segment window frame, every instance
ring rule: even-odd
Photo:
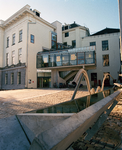
[[[21,84],[21,72],[18,72],[17,75],[17,83],[20,84]]]
[[[15,32],[12,36],[12,45],[15,45]]]
[[[102,54],[103,66],[103,67],[107,67],[110,66],[109,58],[109,54],[104,54],[103,56]],[[108,56],[108,62],[105,62],[105,64],[108,63],[108,65],[104,65],[104,59],[105,61],[104,56]]]
[[[96,46],[96,41],[92,42],[90,42],[89,45],[92,46]]]
[[[6,66],[10,65],[9,64],[9,53],[6,53]]]
[[[19,42],[22,42],[22,36],[23,32],[22,28],[19,32]]]
[[[11,73],[11,83],[13,86],[14,82],[14,73]]]
[[[30,42],[34,44],[35,42],[35,36],[32,34],[30,34]],[[33,37],[33,38],[32,39],[32,37]]]
[[[106,50],[109,50],[109,41],[108,40],[104,40],[102,41],[102,51],[106,51]],[[105,42],[107,42],[105,43]],[[108,43],[106,44],[106,43]],[[106,49],[106,48],[108,48]]]
[[[8,73],[5,73],[5,85],[8,85]]]
[[[15,50],[13,50],[12,53],[12,65],[16,64],[15,63]]]
[[[7,37],[7,49],[9,46],[9,37]]]
[[[18,62],[21,63],[22,63],[22,48],[19,48],[18,51]],[[21,53],[20,51],[21,49]]]
[[[65,32],[65,37],[69,37],[69,32]]]
[[[72,46],[73,48],[76,48],[76,40],[72,40]],[[73,42],[75,42],[73,43]],[[73,45],[74,44],[74,45]]]

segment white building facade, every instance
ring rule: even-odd
[[[32,10],[28,4],[16,13],[5,21],[0,20],[0,89],[9,89],[32,88],[53,87],[56,82],[57,86],[61,83],[66,84],[76,74],[79,69],[84,68],[87,70],[91,84],[92,85],[97,84],[101,84],[103,77],[104,73],[109,72],[117,81],[120,70],[120,52],[119,41],[120,33],[118,29],[111,29],[104,30],[103,29],[104,33],[98,33],[95,35],[90,36],[89,29],[83,26],[81,26],[75,23],[71,24],[67,24],[63,26],[59,21],[56,21],[51,24],[40,17],[41,13],[37,10]],[[62,72],[66,72],[66,79],[61,77]],[[110,80],[111,85],[113,80]],[[110,33],[106,33],[110,30]]]

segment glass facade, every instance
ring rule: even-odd
[[[39,52],[37,55],[37,68],[53,67],[64,66],[78,65],[87,64],[94,64],[95,62],[95,51],[78,52],[74,51],[67,51],[63,50],[65,51],[59,51],[53,52],[55,51],[45,52]]]

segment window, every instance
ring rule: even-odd
[[[109,55],[103,55],[103,66],[109,66]]]
[[[91,73],[91,81],[95,81],[96,80],[97,82],[97,73]]]
[[[14,84],[14,73],[11,73],[11,84]]]
[[[9,53],[6,53],[6,67],[9,63]]]
[[[9,46],[9,37],[7,37],[7,49]]]
[[[8,82],[8,74],[6,72],[5,77],[5,83],[7,86]]]
[[[52,43],[52,47],[50,48],[55,49],[56,49],[57,41],[57,34],[54,32],[52,32],[52,38],[51,36]]]
[[[65,26],[65,30],[69,29],[68,28],[68,26]]]
[[[15,45],[15,32],[12,37],[12,45]]]
[[[70,56],[70,65],[76,65],[77,62],[76,57],[77,59],[76,53],[71,53]]]
[[[79,64],[84,64],[85,62],[85,53],[83,52],[78,52],[77,55],[78,61],[77,59],[78,63]]]
[[[67,42],[64,42],[63,45],[67,46]]]
[[[34,43],[34,35],[31,34],[31,43]]]
[[[72,43],[72,47],[75,48],[76,46],[76,40],[73,40]]]
[[[21,84],[21,72],[18,72],[18,78],[17,76],[18,82],[18,84]]]
[[[18,54],[18,60],[20,64],[22,61],[22,48],[20,48]]]
[[[68,37],[69,36],[69,32],[66,32],[65,35],[65,37]]]
[[[12,64],[15,64],[15,51],[12,51]]]
[[[96,46],[96,42],[90,42],[90,46]]]
[[[102,41],[102,50],[104,51],[109,49],[108,42],[108,40],[104,40],[106,41]]]
[[[22,42],[22,30],[20,30],[19,33],[19,42]]]

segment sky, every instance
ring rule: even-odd
[[[78,24],[89,28],[91,34],[101,30],[107,27],[110,28],[120,28],[119,23],[119,21],[118,0],[19,0],[21,1],[15,0],[0,0],[0,20],[4,20],[4,21],[14,14],[16,12],[27,4],[31,6],[32,10],[36,9],[41,12],[41,17],[47,21],[51,23],[57,20],[62,23],[63,26],[65,24],[63,23],[70,24],[74,22],[74,21]]]

